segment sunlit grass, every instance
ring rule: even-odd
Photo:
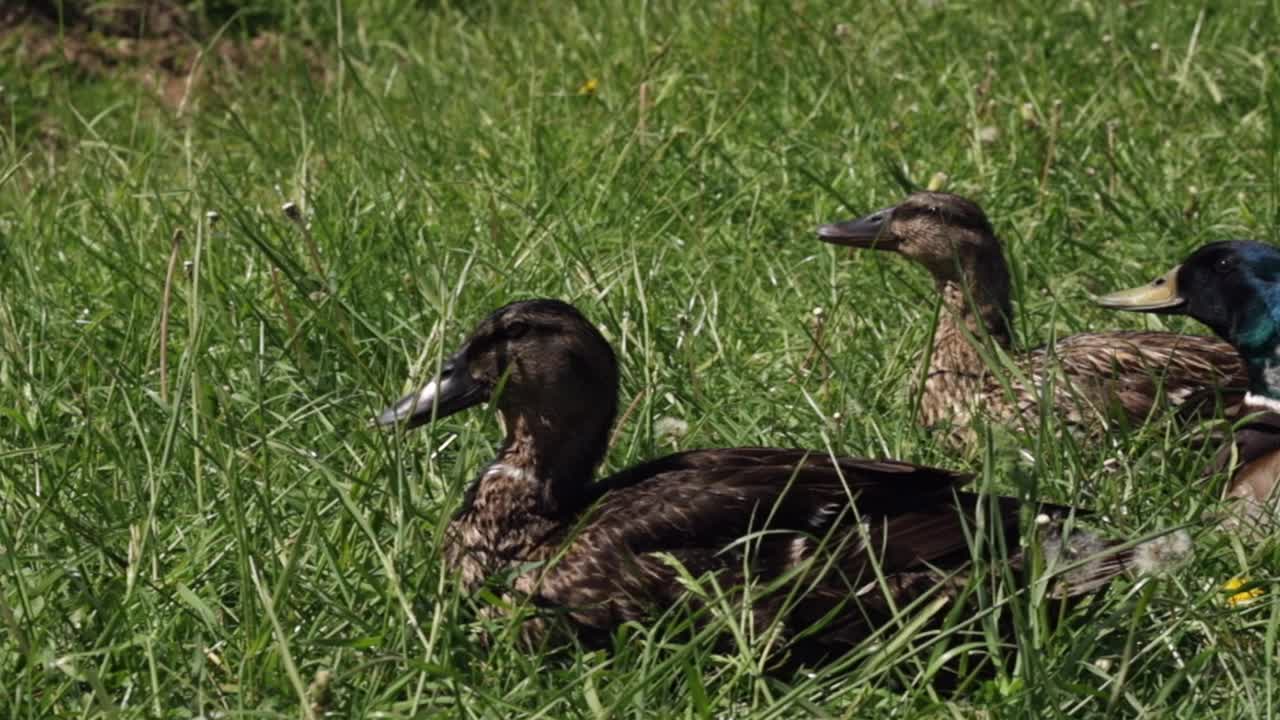
[[[1089,305],[1088,294],[1146,281],[1205,240],[1242,236],[1274,241],[1280,215],[1275,3],[1199,7],[1162,3],[876,3],[829,9],[824,3],[466,4],[459,8],[380,0],[335,16],[332,2],[273,19],[297,44],[282,60],[212,86],[180,117],[128,78],[95,81],[0,67],[0,575],[0,716],[297,716],[312,704],[337,716],[463,715],[468,717],[1157,716],[1273,717],[1279,701],[1277,547],[1199,531],[1195,563],[1163,580],[1123,584],[1074,621],[1050,631],[1027,598],[989,600],[978,638],[990,646],[996,620],[1012,617],[1017,631],[997,673],[948,698],[926,683],[942,660],[932,636],[894,630],[841,665],[787,680],[761,675],[757,644],[721,648],[679,611],[618,633],[611,652],[529,652],[510,621],[477,613],[497,597],[462,597],[437,555],[443,525],[497,440],[494,419],[476,411],[409,435],[377,433],[367,421],[379,407],[428,374],[482,314],[517,297],[554,296],[579,304],[621,353],[624,415],[606,464],[614,470],[673,448],[758,444],[795,445],[980,470],[979,488],[1095,507],[1115,536],[1139,537],[1216,512],[1218,481],[1200,476],[1207,454],[1175,426],[1157,425],[1084,448],[1051,431],[1028,439],[992,428],[988,450],[959,458],[914,425],[909,389],[936,307],[925,273],[894,258],[843,252],[814,240],[817,223],[888,205],[942,171],[950,189],[981,201],[1008,247],[1022,344],[1087,329],[1139,326],[1198,329],[1180,320],[1110,315]],[[1230,607],[1218,585],[1239,575],[1268,588],[1255,602]],[[159,326],[172,239],[182,231],[165,337]],[[663,416],[686,420],[689,432],[674,442],[653,429]],[[168,396],[161,396],[160,348],[166,347]],[[303,45],[322,59],[321,72],[301,61]],[[311,686],[319,671],[331,673],[326,694]]]

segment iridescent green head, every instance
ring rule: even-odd
[[[1280,248],[1251,241],[1227,241],[1202,246],[1171,271],[1147,285],[1098,298],[1099,305],[1126,310],[1187,315],[1203,323],[1236,348],[1248,367],[1251,393],[1280,401]]]

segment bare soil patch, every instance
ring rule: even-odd
[[[65,3],[61,12],[53,0],[11,0],[0,4],[0,52],[8,53],[20,66],[78,74],[90,78],[122,77],[132,79],[155,91],[167,106],[182,113],[201,89],[279,60],[284,39],[274,31],[261,31],[248,38],[218,36],[216,28],[208,28],[181,2],[171,0]],[[303,55],[314,70],[322,67],[314,51],[306,50]]]

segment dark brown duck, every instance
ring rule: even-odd
[[[495,458],[471,485],[446,531],[444,558],[468,591],[504,576],[510,594],[562,616],[583,641],[601,644],[618,625],[665,609],[687,595],[671,559],[696,577],[714,574],[721,588],[757,587],[795,571],[806,591],[789,603],[787,588],[750,598],[757,629],[782,622],[791,660],[813,660],[852,648],[913,600],[957,593],[972,558],[970,538],[979,526],[1008,549],[1008,561],[1022,567],[1018,501],[957,492],[966,475],[899,462],[830,457],[818,452],[768,447],[687,451],[635,466],[599,481],[592,481],[603,457],[616,410],[618,371],[613,351],[597,329],[572,306],[552,299],[507,304],[482,322],[432,381],[381,413],[379,424],[415,426],[485,402],[495,405],[507,431]],[[1057,578],[1055,596],[1068,599],[1096,590],[1142,556],[1079,532],[1063,543],[1055,521],[1046,528],[1044,551],[1059,566],[1080,555],[1092,557]],[[831,613],[823,632],[802,636],[802,631]],[[1039,511],[1058,518],[1070,509],[1046,506]],[[547,628],[541,619],[525,627],[535,636]]]
[[[1021,354],[1014,350],[1009,273],[1001,244],[983,210],[976,203],[951,193],[922,192],[909,195],[902,203],[854,220],[820,226],[818,238],[837,245],[893,251],[925,267],[933,278],[943,305],[924,372],[921,417],[924,426],[949,430],[953,443],[970,445],[975,437],[971,425],[974,414],[983,413],[997,422],[1014,422],[1031,429],[1038,425],[1043,399],[1068,426],[1089,431],[1102,430],[1108,418],[1122,417],[1132,425],[1145,423],[1165,403],[1193,415],[1214,408],[1218,392],[1226,392],[1225,402],[1231,405],[1246,386],[1245,370],[1230,345],[1210,337],[1159,332],[1125,331],[1075,334]],[[986,361],[997,351],[1011,354],[1012,368]]]

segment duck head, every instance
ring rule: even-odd
[[[821,241],[844,246],[891,251],[913,260],[929,271],[944,302],[956,317],[969,317],[970,332],[981,324],[986,334],[1007,346],[1012,340],[1010,285],[1008,267],[1003,256],[1002,247],[981,207],[966,198],[948,193],[919,192],[910,195],[898,205],[882,209],[860,218],[821,226],[816,231]],[[939,325],[939,336],[950,334],[945,325]]]
[[[940,282],[972,277],[995,266],[1005,268],[1000,244],[985,213],[976,203],[957,195],[935,192],[917,192],[900,203],[859,218],[820,226],[817,230],[818,237],[825,242],[851,247],[893,251],[922,265]]]
[[[535,472],[553,476],[579,476],[586,480],[603,456],[617,404],[618,372],[614,351],[597,329],[573,306],[558,300],[516,301],[497,310],[479,324],[458,350],[444,360],[439,375],[377,415],[378,425],[415,427],[483,403],[492,403],[501,414],[507,434],[503,453],[515,454]]]
[[[1095,298],[1097,303],[1108,308],[1153,313],[1187,315],[1206,325],[1217,335],[1234,346],[1248,368],[1251,399],[1280,410],[1280,253],[1280,248],[1252,241],[1226,241],[1202,246],[1169,272],[1145,285]]]

